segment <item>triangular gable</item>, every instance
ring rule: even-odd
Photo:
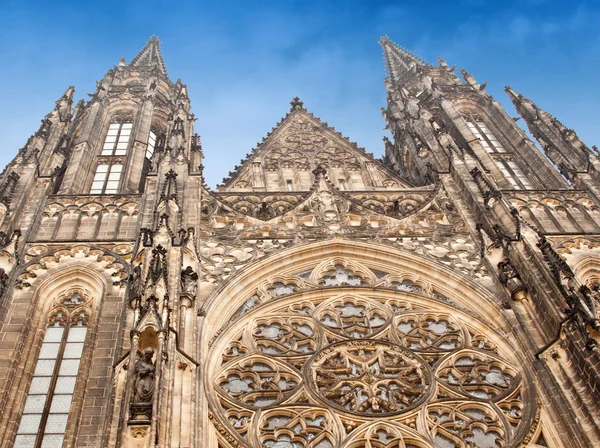
[[[308,191],[314,183],[314,170],[320,166],[326,170],[333,184],[342,190],[361,191],[365,190],[411,188],[406,182],[361,148],[305,110],[302,103],[297,98],[292,101],[292,109],[284,118],[253,152],[217,189],[221,191]]]

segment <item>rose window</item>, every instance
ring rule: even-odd
[[[534,430],[536,407],[524,403],[537,403],[534,389],[524,368],[514,356],[514,351],[496,333],[473,316],[453,308],[447,302],[402,290],[364,288],[358,291],[349,286],[341,286],[334,291],[328,289],[295,293],[264,302],[228,324],[209,347],[215,354],[206,372],[206,385],[211,384],[210,408],[220,434],[222,445],[279,448],[415,448],[438,447],[500,448],[516,446]]]
[[[348,412],[363,415],[382,415],[395,414],[415,407],[426,398],[431,381],[429,369],[425,361],[413,353],[397,345],[382,342],[366,340],[340,342],[326,348],[316,355],[307,366],[309,387],[327,404]]]

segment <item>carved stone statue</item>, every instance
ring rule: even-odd
[[[185,293],[192,296],[196,295],[198,275],[191,266],[187,266],[181,273],[181,289],[182,293]]]
[[[139,264],[134,266],[132,274],[130,274],[130,295],[132,298],[141,295],[142,289],[142,272],[141,265]]]
[[[2,296],[7,288],[9,278],[7,274],[3,268],[0,268],[0,297]]]
[[[152,403],[154,392],[154,380],[156,368],[152,360],[154,352],[152,348],[148,347],[144,351],[142,355],[135,365],[134,370],[134,387],[132,403],[136,405],[139,404],[147,404]]]
[[[513,299],[518,300],[522,298],[527,289],[523,284],[518,273],[516,269],[508,259],[506,259],[499,263],[498,264],[499,274],[499,279],[502,284],[506,286],[509,290]]]

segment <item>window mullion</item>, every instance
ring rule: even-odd
[[[63,333],[59,350],[57,356],[55,365],[50,383],[49,388],[38,431],[35,446],[35,448],[41,448],[44,436],[46,424],[48,419],[51,404],[53,399],[61,365],[70,327],[69,319],[66,320],[65,326],[65,330]]]
[[[98,194],[102,195],[109,194],[117,194],[121,183],[124,163],[122,158],[126,158],[132,132],[132,123],[123,123],[119,122],[110,124],[107,136],[105,140],[104,148],[100,155],[90,190],[90,194]],[[106,146],[110,143],[112,145],[110,149]],[[115,140],[111,142],[107,142],[107,140]]]
[[[110,171],[112,167],[112,159],[110,159],[107,163],[108,166],[107,171],[105,175],[105,177],[103,181],[102,192],[101,194],[105,194],[106,188],[107,188],[108,180],[110,175]]]
[[[479,131],[481,136],[485,139],[487,143],[494,153],[497,152],[498,152],[496,147],[492,142],[486,132],[484,131],[483,130],[480,125],[476,122],[476,125]]]
[[[123,128],[123,123],[119,123],[119,128],[117,133],[117,137],[114,145],[113,150],[112,156],[115,156],[117,151],[118,146],[120,141]]]
[[[507,170],[508,171],[509,171],[512,178],[515,179],[519,186],[523,187],[523,185],[520,178],[519,178],[511,167],[510,164],[503,160],[503,164]]]

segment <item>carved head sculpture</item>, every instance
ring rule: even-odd
[[[154,355],[154,351],[151,347],[147,347],[144,351],[143,353],[143,357],[144,357],[146,361],[152,361],[153,355]]]

